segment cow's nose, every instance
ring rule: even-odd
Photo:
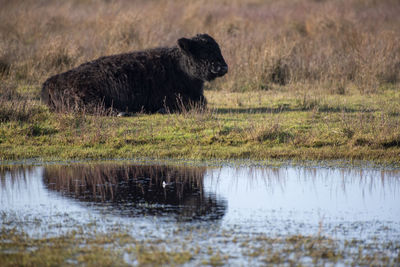
[[[226,74],[228,71],[228,66],[226,65],[223,66],[222,65],[219,71],[221,74]]]

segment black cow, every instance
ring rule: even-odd
[[[83,64],[66,72],[51,77],[43,84],[42,93],[42,99],[54,111],[68,111],[85,110],[90,112],[100,105],[105,108],[110,108],[119,112],[141,112],[152,113],[162,111],[179,111],[183,108],[189,108],[193,106],[206,106],[206,100],[203,93],[203,81],[210,81],[227,73],[228,67],[222,55],[218,44],[212,37],[206,34],[199,34],[192,38],[182,38],[177,41],[177,45],[172,47],[165,47],[103,57]]]

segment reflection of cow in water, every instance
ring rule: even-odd
[[[66,195],[83,201],[94,202],[101,205],[111,203],[114,209],[116,208],[119,213],[130,216],[149,215],[163,215],[176,214],[179,220],[199,219],[204,220],[221,219],[225,212],[226,206],[225,201],[217,200],[215,195],[205,193],[203,189],[203,180],[206,169],[199,167],[175,167],[156,165],[149,166],[139,165],[105,164],[91,165],[78,164],[67,166],[46,166],[43,174],[44,182],[49,189],[58,191]]]

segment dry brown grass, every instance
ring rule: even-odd
[[[178,37],[207,32],[216,38],[230,67],[230,74],[207,87],[235,91],[267,89],[292,83],[319,84],[344,94],[349,84],[355,85],[361,92],[375,92],[383,85],[389,83],[398,84],[400,76],[400,2],[396,0],[339,0],[335,1],[299,0],[264,1],[253,0],[215,1],[208,0],[184,1],[96,1],[92,0],[54,1],[12,1],[0,0],[0,80],[9,82],[29,84],[39,88],[42,82],[49,76],[101,56],[164,45],[173,45]]]

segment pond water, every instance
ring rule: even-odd
[[[198,234],[192,234],[193,243],[211,245],[227,233],[244,234],[248,236],[260,234],[276,237],[299,234],[306,235],[324,235],[340,240],[358,239],[366,242],[380,240],[400,241],[400,171],[366,167],[348,168],[333,168],[290,166],[279,167],[222,165],[218,166],[192,166],[133,163],[112,163],[79,163],[59,165],[54,164],[27,167],[3,166],[0,170],[0,201],[1,227],[19,227],[33,236],[52,235],[56,236],[86,224],[95,224],[97,230],[106,232],[118,228],[127,228],[136,239],[179,237],[185,235],[185,229],[199,229]],[[225,250],[237,249],[226,244]]]

